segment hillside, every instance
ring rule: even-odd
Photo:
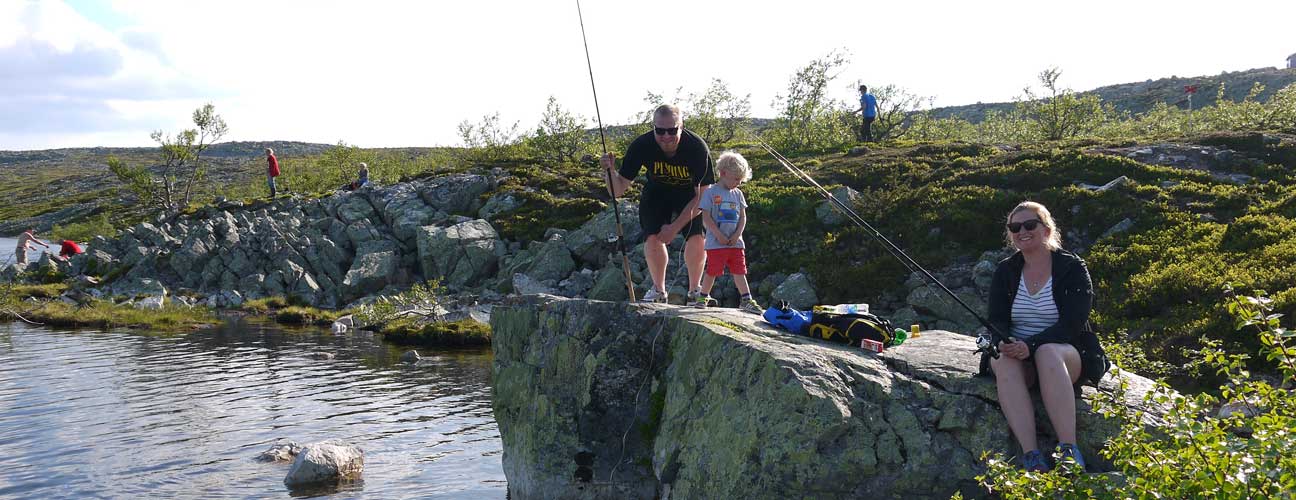
[[[1186,109],[1188,104],[1183,88],[1188,85],[1198,86],[1191,105],[1196,109],[1214,104],[1221,84],[1225,89],[1225,98],[1232,101],[1241,101],[1257,82],[1265,86],[1264,91],[1257,96],[1260,101],[1266,101],[1277,91],[1296,82],[1296,69],[1261,68],[1243,71],[1227,72],[1212,76],[1174,77],[1105,86],[1086,91],[1079,94],[1096,94],[1106,103],[1112,104],[1116,110],[1136,114],[1146,112],[1159,102]],[[983,103],[936,108],[930,112],[934,118],[958,117],[973,123],[981,122],[989,111],[1008,112],[1014,108],[1014,103],[1009,102]]]

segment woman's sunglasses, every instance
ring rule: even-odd
[[[1006,226],[1011,233],[1018,233],[1023,227],[1028,231],[1034,231],[1042,222],[1038,219],[1026,220],[1028,221],[1008,223]]]
[[[660,127],[655,127],[654,130],[657,135],[668,135],[673,136],[677,135],[679,131],[679,127],[664,128]]]

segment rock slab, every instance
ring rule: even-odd
[[[993,381],[974,377],[978,366],[973,337],[932,330],[880,355],[775,331],[754,316],[727,309],[678,308],[664,305],[615,303],[539,295],[519,298],[492,311],[494,407],[504,447],[502,459],[511,498],[804,498],[948,498],[955,492],[980,498],[974,477],[983,470],[981,452],[1019,453],[999,408]],[[1111,470],[1096,452],[1118,427],[1089,410],[1092,387],[1078,403],[1081,447],[1094,471]],[[1124,403],[1135,407],[1152,383],[1132,375]],[[1041,405],[1036,411],[1042,434],[1051,433]],[[1116,382],[1109,376],[1099,390],[1111,393]]]

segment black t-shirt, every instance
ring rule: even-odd
[[[635,179],[643,167],[647,167],[647,181],[645,185],[645,192],[663,190],[693,193],[696,186],[714,184],[713,163],[706,141],[684,128],[675,156],[668,158],[657,143],[651,131],[636,138],[628,148],[619,174],[626,179]]]

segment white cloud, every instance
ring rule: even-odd
[[[230,125],[232,140],[346,141],[364,146],[455,144],[456,123],[499,111],[504,122],[534,126],[549,95],[593,122],[594,110],[574,2],[568,0],[449,2],[378,1],[354,2],[229,0],[216,3],[120,0],[105,5],[113,22],[96,18],[103,12],[76,11],[54,0],[35,3],[0,0],[0,148],[34,148],[139,135],[131,145],[145,145],[150,129],[178,130],[202,102],[212,102]],[[853,62],[833,90],[840,99],[853,98],[848,82],[894,83],[946,105],[1012,99],[1046,66],[1062,67],[1064,84],[1079,89],[1166,76],[1208,74],[1280,64],[1296,47],[1287,25],[1296,14],[1296,2],[1236,1],[1223,10],[1212,2],[1188,0],[1173,5],[1107,0],[1078,3],[924,1],[879,3],[657,0],[651,3],[587,0],[582,3],[604,123],[620,123],[643,109],[644,92],[701,91],[713,77],[723,78],[738,95],[750,93],[754,114],[772,116],[771,102],[797,68],[837,47],[850,48]]]

